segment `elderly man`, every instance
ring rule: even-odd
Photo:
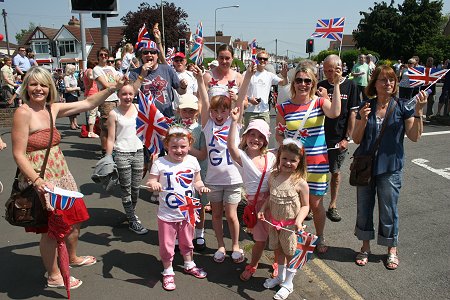
[[[263,119],[270,125],[270,117],[269,112],[270,108],[269,103],[269,97],[272,85],[279,85],[283,86],[288,83],[287,74],[287,68],[283,68],[281,73],[283,78],[278,77],[276,74],[266,71],[265,69],[268,63],[269,55],[266,51],[263,50],[258,52],[257,57],[257,72],[252,76],[247,93],[249,104],[244,115],[244,127],[247,127],[250,121],[254,119]]]
[[[325,118],[325,135],[328,151],[329,164],[331,175],[330,187],[331,193],[331,198],[328,210],[326,214],[329,219],[334,222],[339,222],[341,218],[337,211],[336,205],[339,189],[341,179],[340,170],[348,151],[348,143],[354,127],[356,114],[356,109],[358,108],[359,100],[357,96],[357,88],[355,82],[343,77],[340,83],[341,103],[341,113],[336,119]],[[337,67],[342,67],[341,59],[335,54],[326,57],[323,64],[323,68],[326,79],[318,83],[318,87],[322,87],[326,88],[331,100],[334,91],[333,76]]]
[[[18,53],[13,59],[13,63],[15,67],[16,71],[18,75],[21,75],[22,79],[23,79],[27,71],[31,68],[31,64],[29,59],[26,55],[26,51],[25,47],[19,47],[18,49]]]

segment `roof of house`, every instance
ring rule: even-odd
[[[217,36],[216,39],[217,43],[224,44],[230,44],[231,46],[231,41],[232,37],[230,36]],[[205,36],[204,39],[204,43],[214,43],[214,36]]]
[[[81,42],[81,33],[80,26],[72,25],[63,25],[63,27],[67,29],[77,40],[77,41]],[[85,28],[86,42],[87,43],[94,43],[94,40],[90,32],[90,30],[89,28]]]
[[[352,34],[345,34],[343,35],[342,46],[345,47],[355,47],[356,43],[356,42],[354,39]],[[339,48],[340,44],[340,41],[330,41],[329,48],[330,49],[335,49]]]
[[[97,58],[97,51],[101,48],[102,44],[102,41],[101,28],[88,28],[89,32],[94,42],[93,48],[91,50],[88,56],[88,61],[89,59],[96,60]],[[113,49],[113,51],[117,50],[116,46],[123,38],[123,31],[125,28],[125,26],[119,26],[115,27],[108,27],[108,41],[109,47]]]
[[[2,48],[6,49],[7,47],[7,42],[5,40],[1,40],[3,41],[0,41],[0,48]],[[13,50],[17,48],[19,46],[13,43],[9,43],[10,50]]]

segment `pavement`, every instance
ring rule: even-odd
[[[79,241],[78,255],[95,255],[99,262],[93,266],[71,269],[71,275],[83,280],[83,286],[71,291],[72,299],[116,299],[125,298],[142,299],[163,297],[167,299],[178,299],[183,296],[192,299],[229,299],[271,299],[277,290],[268,290],[263,287],[263,282],[269,275],[273,258],[271,250],[266,252],[254,277],[247,282],[242,282],[238,277],[245,267],[245,263],[234,264],[228,254],[224,263],[219,265],[213,261],[212,257],[216,249],[216,242],[211,222],[211,215],[207,214],[205,239],[208,247],[203,253],[195,253],[194,259],[198,266],[204,268],[208,273],[208,278],[201,280],[182,273],[183,259],[178,253],[175,257],[174,266],[177,289],[172,292],[163,291],[161,284],[161,276],[162,266],[159,259],[156,216],[157,205],[149,202],[150,194],[147,190],[141,190],[137,211],[142,222],[150,231],[145,235],[138,235],[128,230],[128,226],[122,207],[118,188],[109,194],[89,179],[100,154],[99,139],[79,138],[79,131],[70,130],[67,119],[59,119],[56,124],[62,135],[61,147],[71,170],[84,197],[91,218],[83,224]],[[0,266],[0,299],[36,299],[65,298],[65,290],[45,288],[45,272],[39,254],[39,237],[34,234],[26,234],[22,228],[9,225],[2,216],[0,220]],[[315,257],[295,277],[295,289],[289,299],[349,299],[348,293],[358,299],[357,294],[348,285],[341,289],[333,280],[322,279],[322,275],[330,273],[329,269]],[[5,203],[10,193],[16,166],[11,153],[10,128],[0,128],[0,134],[9,147],[0,153],[1,168],[0,179],[6,188],[0,196],[1,203]],[[241,245],[248,260],[251,256],[252,239],[241,229]],[[229,250],[231,245],[228,232],[225,230],[226,244]]]

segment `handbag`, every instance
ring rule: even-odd
[[[266,173],[268,161],[267,155],[265,155],[265,163],[263,172],[258,186],[256,194],[255,193],[253,204],[247,204],[247,205],[244,209],[243,217],[243,221],[247,228],[252,228],[256,225],[257,221],[256,202],[258,198],[262,184],[263,181]]]
[[[41,201],[41,195],[35,190],[33,185],[30,185],[22,191],[19,190],[18,182],[19,168],[17,168],[16,174],[12,189],[11,195],[4,206],[6,207],[5,214],[5,218],[12,226],[29,227],[42,227],[48,224],[47,212]],[[50,115],[50,137],[49,142],[39,176],[44,179],[46,167],[53,138],[53,119],[51,111],[49,107],[46,107]]]
[[[395,99],[387,115],[383,121],[382,127],[380,133],[369,154],[361,155],[354,155],[352,163],[350,165],[350,176],[349,181],[350,185],[355,186],[365,186],[369,185],[372,177],[372,171],[373,163],[376,151],[377,151],[386,127],[388,119],[392,114],[397,102]]]

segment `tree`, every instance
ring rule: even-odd
[[[121,20],[126,27],[123,32],[125,41],[134,45],[136,43],[139,30],[145,22],[148,31],[151,36],[152,32],[152,28],[155,23],[159,23],[160,29],[162,32],[161,7],[160,3],[151,6],[147,3],[141,3],[136,12],[129,11]],[[176,7],[174,3],[163,2],[164,16],[165,46],[166,48],[171,47],[178,47],[178,40],[185,37],[185,33],[189,30],[186,21],[188,14],[183,9]]]
[[[354,38],[358,48],[365,48],[377,51],[381,55],[384,57],[393,57],[397,55],[399,44],[398,44],[400,28],[400,16],[397,9],[393,5],[394,1],[392,0],[389,6],[386,2],[376,3],[373,8],[369,8],[370,12],[359,12],[364,17],[359,21],[358,30],[353,33]]]
[[[25,36],[33,31],[37,26],[32,22],[30,22],[28,28],[29,29],[21,29],[20,32],[16,33],[15,37],[18,44],[21,44],[22,40]]]

